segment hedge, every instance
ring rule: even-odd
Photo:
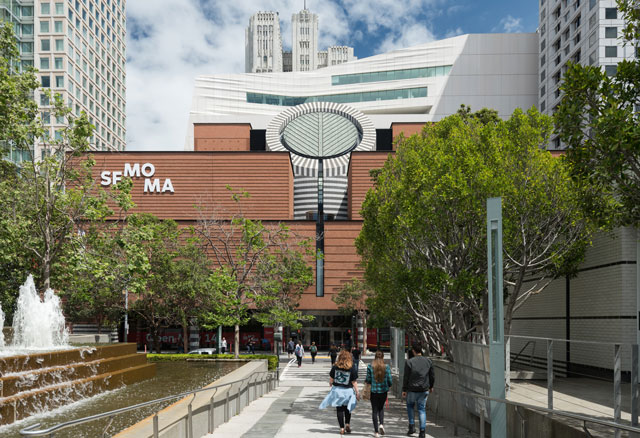
[[[186,354],[152,354],[147,354],[147,359],[151,362],[159,362],[182,361],[189,359],[219,359],[223,360],[228,359],[235,359],[234,354],[216,354],[208,355]],[[249,355],[240,355],[239,360],[245,360],[266,359],[268,362],[268,369],[272,371],[277,369],[279,360],[277,356],[273,355],[259,354]]]

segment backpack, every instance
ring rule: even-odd
[[[300,356],[302,355],[301,346],[298,344],[295,349],[295,354],[296,356]]]
[[[317,354],[317,347],[315,346],[311,346],[310,348],[310,352],[315,354],[316,352]]]

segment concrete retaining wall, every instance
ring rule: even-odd
[[[206,387],[218,387],[183,399],[169,406],[158,413],[158,437],[183,438],[199,437],[213,432],[215,428],[229,420],[233,416],[238,415],[248,404],[270,391],[276,383],[276,375],[268,371],[268,365],[266,360],[249,361],[249,363],[217,380]],[[154,415],[115,435],[115,438],[149,438],[154,436],[153,431]]]

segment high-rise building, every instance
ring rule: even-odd
[[[21,69],[31,65],[36,68],[41,87],[34,96],[41,108],[42,120],[50,130],[50,134],[54,139],[64,125],[64,121],[56,118],[50,113],[51,103],[44,91],[49,89],[53,95],[60,94],[64,101],[77,117],[84,110],[96,129],[90,141],[94,150],[124,150],[126,131],[126,70],[125,43],[126,27],[125,0],[0,0],[0,17],[14,23],[21,57]],[[36,143],[35,157],[39,157],[42,153]]]
[[[634,56],[634,49],[631,45],[624,46],[620,38],[624,21],[621,13],[617,9],[615,0],[540,0],[539,31],[540,44],[539,57],[539,107],[541,112],[553,115],[563,95],[559,87],[568,68],[569,61],[586,65],[601,66],[610,76],[615,74],[618,62]],[[563,149],[560,139],[556,136],[551,139],[550,149]]]
[[[336,65],[358,59],[354,56],[354,48],[346,46],[331,46],[325,51],[318,51],[319,27],[318,15],[307,9],[305,1],[304,9],[298,13],[292,14],[292,50],[283,52],[279,18],[279,14],[275,12],[259,12],[253,15],[245,32],[245,73],[311,71],[332,65]]]
[[[306,7],[301,11],[292,15],[292,61],[293,71],[311,71],[317,69],[318,61],[318,18],[317,14],[310,12]]]
[[[279,72],[283,72],[283,56],[279,17],[278,12],[265,11],[254,14],[250,19],[250,23],[245,32],[245,72],[250,73]]]

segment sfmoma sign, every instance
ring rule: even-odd
[[[171,179],[167,178],[163,180],[159,178],[152,178],[155,174],[155,166],[151,163],[142,163],[124,163],[124,169],[121,171],[101,171],[101,186],[111,186],[116,184],[121,181],[123,177],[138,178],[144,178],[144,184],[143,193],[174,193],[174,188]]]

